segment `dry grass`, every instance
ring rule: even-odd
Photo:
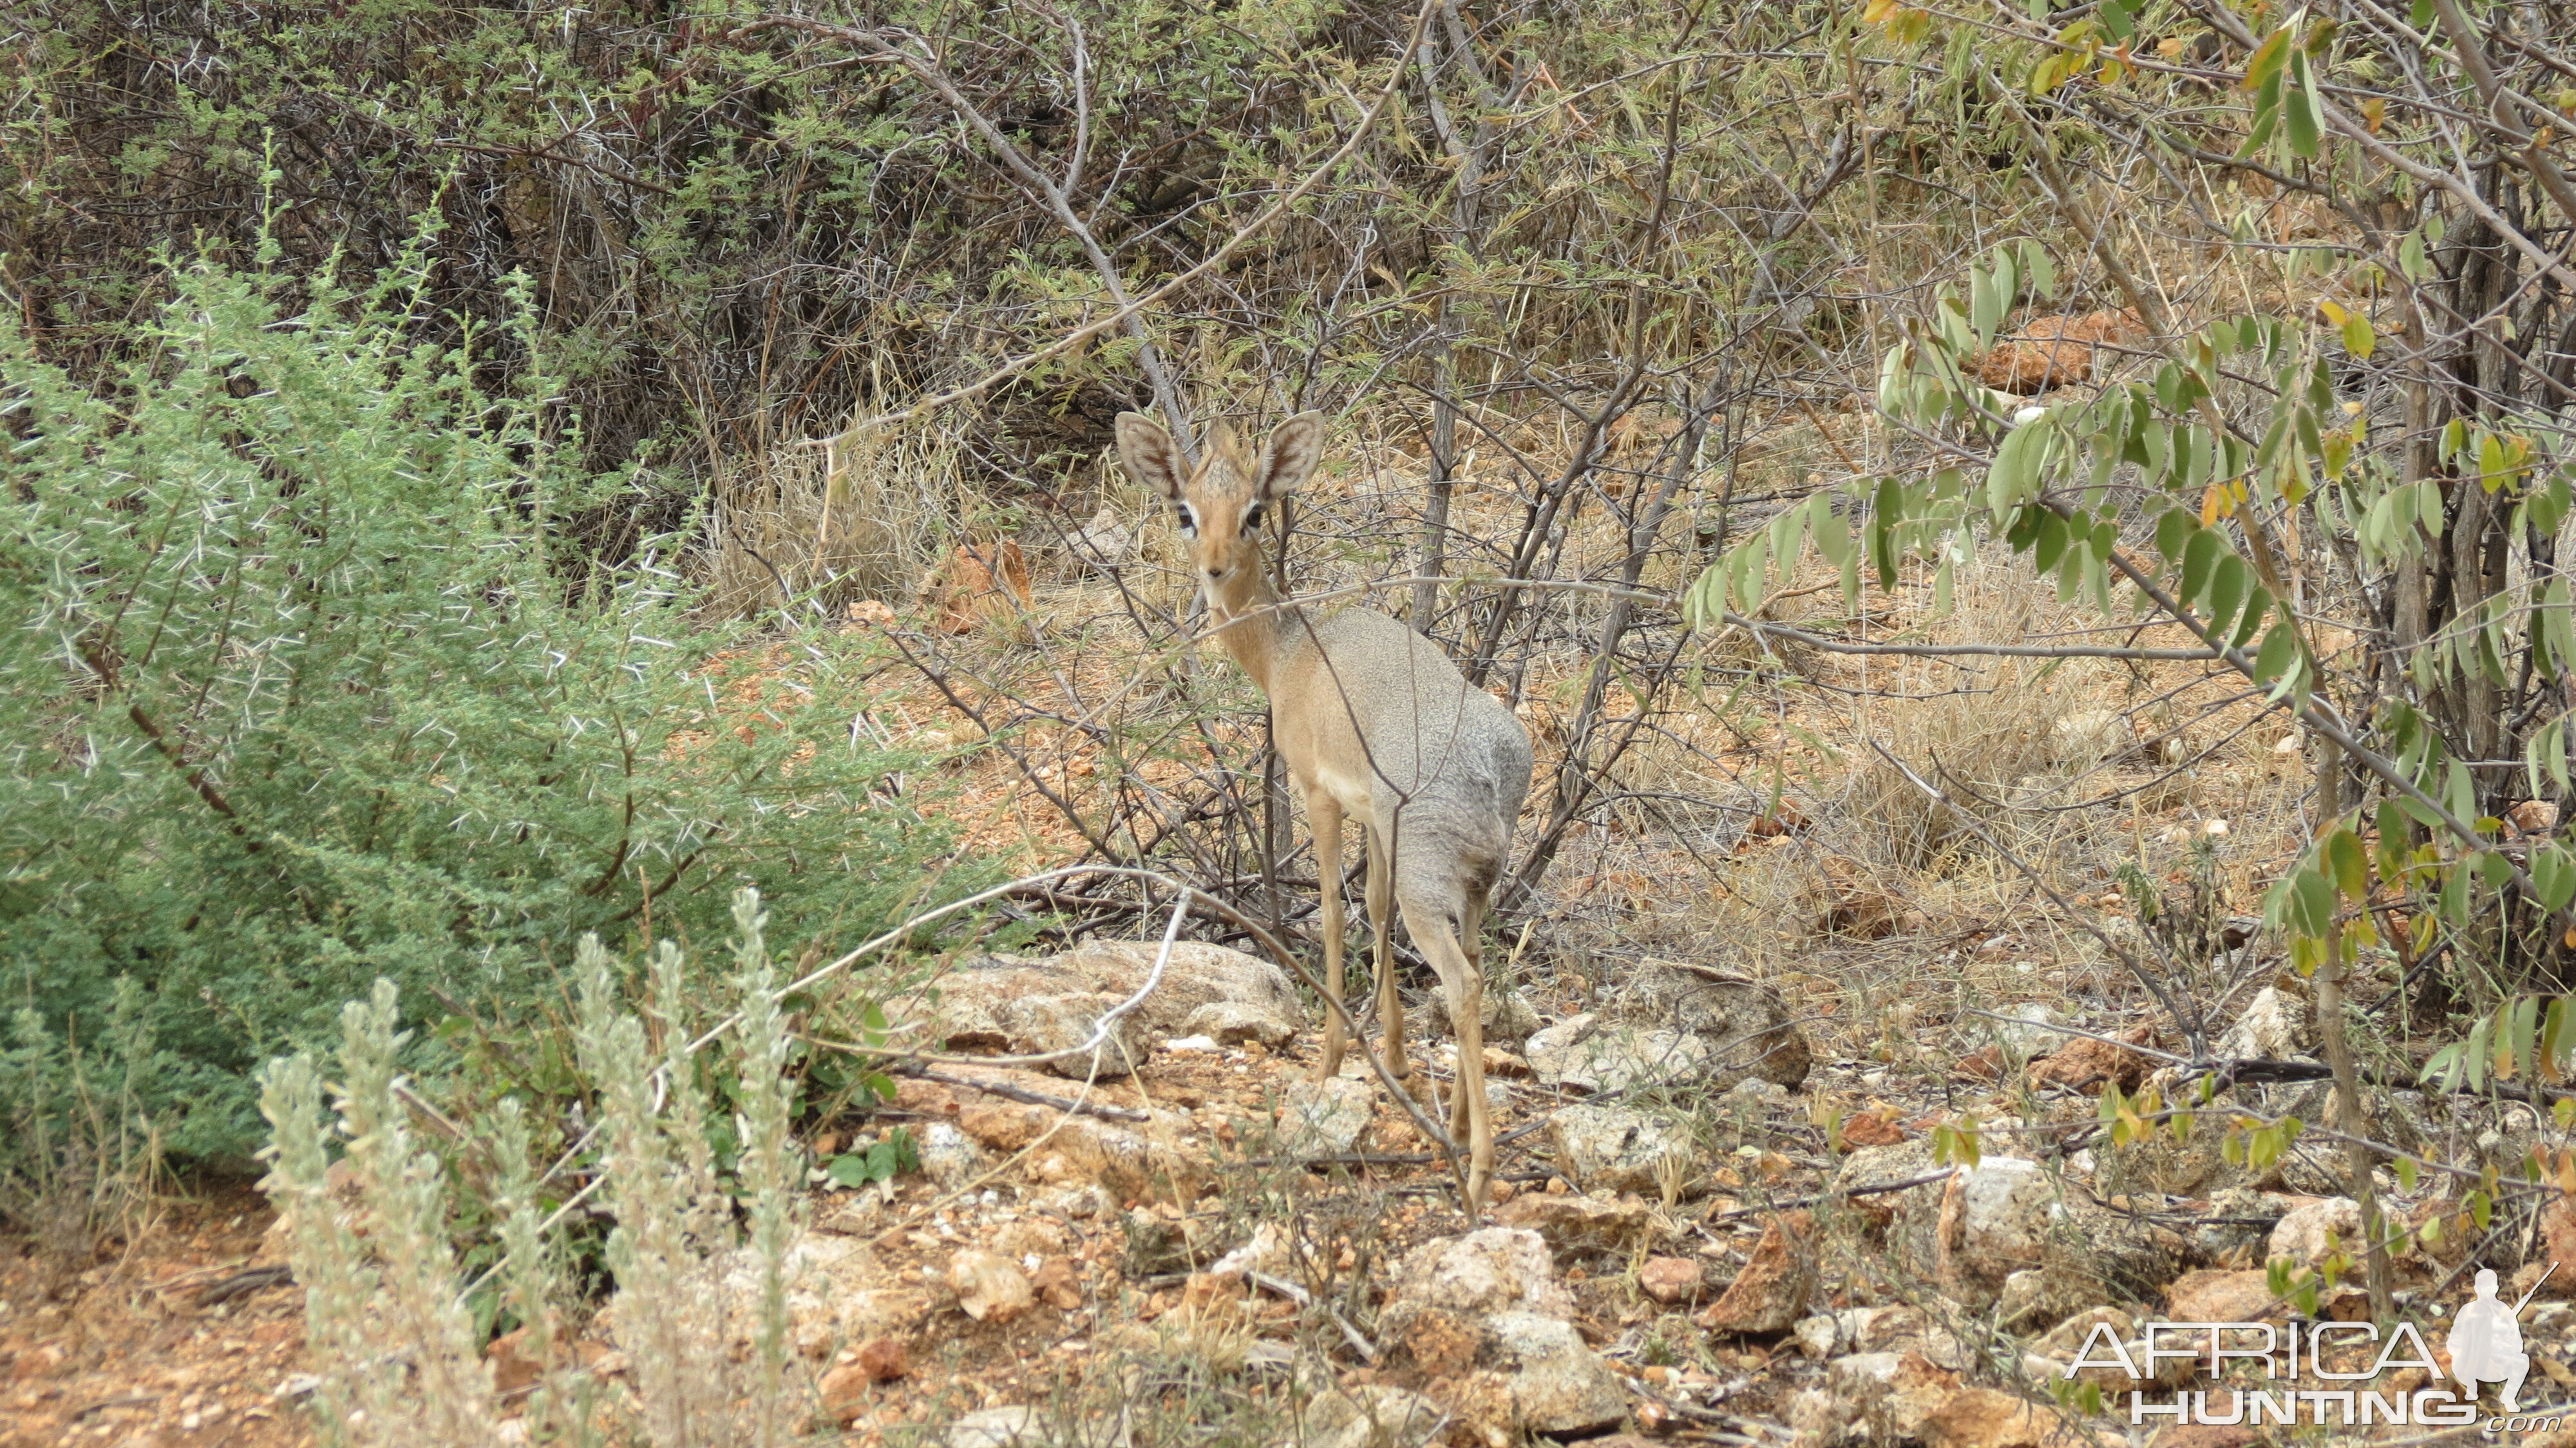
[[[725,462],[710,481],[711,515],[703,567],[710,614],[738,617],[771,608],[817,604],[834,617],[855,601],[912,594],[940,555],[940,542],[964,523],[976,500],[960,471],[961,442],[952,432],[931,423],[854,428],[835,438]]]
[[[2115,698],[2105,706],[2102,671],[2090,662],[1970,657],[1959,662],[1902,660],[1896,668],[1859,669],[1845,770],[1824,805],[1851,828],[1851,847],[1862,860],[1904,871],[1943,873],[1941,863],[1975,843],[1977,824],[2006,817],[2017,803],[2042,803],[2116,747],[2125,728]],[[1942,643],[2009,644],[2074,630],[2078,619],[2046,598],[2046,585],[2019,563],[1983,561],[1964,568],[1953,618],[1933,624]],[[1944,803],[1908,779],[1896,760],[1951,797]]]

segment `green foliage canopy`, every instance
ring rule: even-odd
[[[258,1136],[249,1072],[259,1060],[327,1036],[340,1005],[383,976],[416,1002],[487,1003],[504,1016],[560,994],[549,954],[586,932],[689,934],[721,923],[732,890],[757,884],[795,939],[878,923],[915,890],[936,840],[909,807],[873,794],[896,759],[855,742],[843,698],[819,688],[747,733],[715,727],[704,653],[729,641],[686,616],[690,594],[651,546],[622,569],[578,562],[563,540],[567,518],[629,477],[588,475],[539,363],[505,396],[477,386],[478,355],[504,342],[533,358],[531,339],[466,335],[463,348],[414,341],[428,267],[416,261],[362,293],[323,283],[292,313],[269,278],[206,266],[174,269],[168,304],[139,328],[132,359],[106,386],[85,386],[37,358],[15,323],[0,318],[0,396],[11,438],[0,468],[0,741],[0,947],[11,999],[60,1031],[95,1032],[121,979],[140,989],[170,1146],[186,1154],[236,1150]]]

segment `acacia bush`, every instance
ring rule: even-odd
[[[566,546],[567,520],[633,476],[589,473],[530,336],[419,342],[429,265],[420,250],[367,289],[306,277],[291,308],[272,274],[196,264],[169,271],[166,302],[134,329],[131,360],[89,386],[42,360],[14,318],[0,319],[0,397],[12,441],[0,465],[0,606],[11,620],[0,655],[0,947],[26,1062],[47,1060],[43,1036],[94,1046],[116,1000],[119,1040],[150,1043],[149,1088],[132,1108],[155,1113],[174,1152],[233,1153],[259,1139],[252,1068],[328,1035],[343,1003],[385,978],[413,1000],[507,1018],[563,993],[557,968],[582,934],[679,936],[721,921],[734,888],[760,886],[800,938],[873,924],[918,890],[940,839],[880,785],[897,758],[855,740],[843,699],[822,688],[746,727],[692,728],[711,705],[704,660],[733,636],[689,617],[693,595],[649,545],[626,567],[590,567]],[[510,390],[478,386],[477,359],[505,345],[524,359]]]

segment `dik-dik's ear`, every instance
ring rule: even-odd
[[[1121,460],[1132,476],[1176,506],[1182,504],[1186,474],[1178,449],[1167,429],[1142,413],[1123,412],[1115,421],[1115,432]]]
[[[1265,444],[1254,489],[1256,499],[1271,499],[1293,491],[1303,484],[1319,462],[1326,430],[1322,413],[1310,411],[1287,418],[1273,432]]]

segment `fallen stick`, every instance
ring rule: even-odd
[[[1381,1352],[1336,1310],[1328,1304],[1318,1304],[1310,1292],[1294,1283],[1267,1273],[1252,1271],[1246,1273],[1246,1279],[1254,1284],[1288,1299],[1302,1308],[1319,1306],[1343,1334],[1352,1347],[1367,1361],[1373,1365],[1381,1360]]]
[[[893,1073],[941,1084],[968,1088],[1014,1101],[1115,1120],[1145,1122],[1151,1119],[1149,1112],[1106,1104],[1077,1101],[999,1082],[955,1076],[924,1068],[905,1069],[898,1066]]]

